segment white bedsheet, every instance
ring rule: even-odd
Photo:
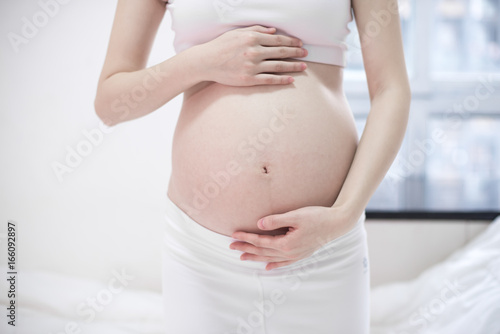
[[[464,247],[455,251],[445,260],[427,269],[412,281],[388,284],[372,289],[371,296],[371,334],[411,334],[415,333],[438,334],[500,334],[500,216],[484,231]]]
[[[415,280],[384,285],[373,289],[371,294],[372,328],[371,334],[411,334],[415,333],[438,334],[500,334],[500,218],[497,218],[487,229],[464,247],[456,251],[446,260],[426,270]],[[112,284],[61,275],[56,273],[33,271],[22,271],[18,276],[16,319],[16,327],[8,326],[5,315],[8,301],[6,280],[2,278],[0,300],[2,312],[1,333],[32,334],[124,334],[139,333],[156,334],[162,333],[161,294],[129,289],[116,278]],[[6,274],[7,270],[3,265],[1,272]]]
[[[113,275],[109,279],[114,279],[110,287],[110,282],[103,282],[67,276],[46,272],[30,271],[18,272],[16,330],[6,325],[5,315],[8,298],[5,292],[7,287],[3,279],[0,300],[2,315],[1,333],[32,334],[105,334],[125,334],[140,333],[157,334],[162,333],[162,320],[161,297],[159,293],[129,289]],[[2,272],[6,273],[6,268],[2,267]]]

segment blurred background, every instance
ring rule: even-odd
[[[47,7],[52,0],[31,1],[3,0],[0,4],[0,88],[3,94],[0,103],[0,265],[6,265],[6,224],[10,219],[18,224],[18,268],[21,276],[30,271],[43,271],[107,281],[114,270],[125,270],[135,277],[129,287],[160,292],[161,282],[160,247],[167,186],[170,173],[171,140],[180,108],[181,96],[145,117],[109,128],[103,125],[95,114],[93,103],[110,33],[117,1],[96,1],[58,0],[56,9]],[[441,260],[483,230],[500,210],[500,0],[400,0],[400,11],[404,45],[413,94],[410,123],[401,152],[367,208],[368,214],[383,213],[367,222],[372,264],[372,285],[416,277],[422,270]],[[345,90],[361,134],[369,109],[369,100],[356,27],[353,22],[350,26],[348,64],[345,74]],[[148,66],[152,66],[174,55],[170,16],[168,11],[157,35]],[[432,218],[416,220],[415,212],[455,214],[444,221]],[[491,217],[466,215],[486,212]]]
[[[387,176],[368,206],[368,210],[379,211],[471,212],[484,211],[500,212],[500,85],[500,0],[401,0],[399,5],[406,60],[412,88],[412,108],[408,131],[401,151]],[[351,24],[352,33],[348,41],[350,49],[346,89],[349,100],[352,104],[359,131],[363,128],[368,113],[363,67],[357,30],[355,24]]]
[[[93,105],[99,76],[103,65],[115,12],[117,1],[68,1],[34,0],[16,1],[0,1],[0,64],[1,68],[0,133],[1,168],[0,179],[0,229],[4,241],[8,219],[18,223],[18,268],[21,276],[29,270],[54,272],[81,277],[105,280],[112,276],[112,271],[124,269],[136,278],[128,286],[159,291],[161,280],[160,251],[162,222],[170,167],[171,141],[180,107],[180,96],[147,117],[108,128],[97,118]],[[148,65],[152,66],[174,55],[172,46],[173,35],[170,31],[170,16],[166,15],[156,39]],[[0,246],[0,265],[6,262],[6,246],[4,242]],[[44,10],[45,4],[58,4]]]

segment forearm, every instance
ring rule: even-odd
[[[361,138],[348,174],[333,207],[341,209],[349,217],[360,217],[371,197],[383,179],[395,158],[400,148],[407,127],[410,98],[411,93],[406,89],[395,88],[386,90],[373,98],[370,112]]]
[[[200,71],[197,65],[201,54],[195,46],[180,53],[156,65],[140,70],[129,72],[120,72],[112,75],[99,83],[94,105],[96,113],[105,124],[111,126],[127,121],[139,118],[153,112],[178,95],[194,85],[202,81]]]

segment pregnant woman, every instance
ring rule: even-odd
[[[183,92],[183,102],[172,145],[172,169],[166,199],[163,263],[163,289],[166,333],[253,333],[266,334],[323,333],[360,334],[369,332],[369,262],[364,225],[364,209],[395,157],[403,138],[408,118],[410,94],[402,47],[397,0],[266,1],[260,0],[223,0],[205,1],[183,0],[119,0],[106,58],[100,79],[95,103],[96,113],[106,125],[111,126],[147,115]],[[359,144],[352,114],[343,91],[347,27],[353,12],[358,26],[372,108]],[[147,69],[146,64],[158,28],[167,10],[171,13],[176,55]]]

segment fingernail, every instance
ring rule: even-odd
[[[259,228],[264,228],[263,218],[259,220],[258,223]]]

